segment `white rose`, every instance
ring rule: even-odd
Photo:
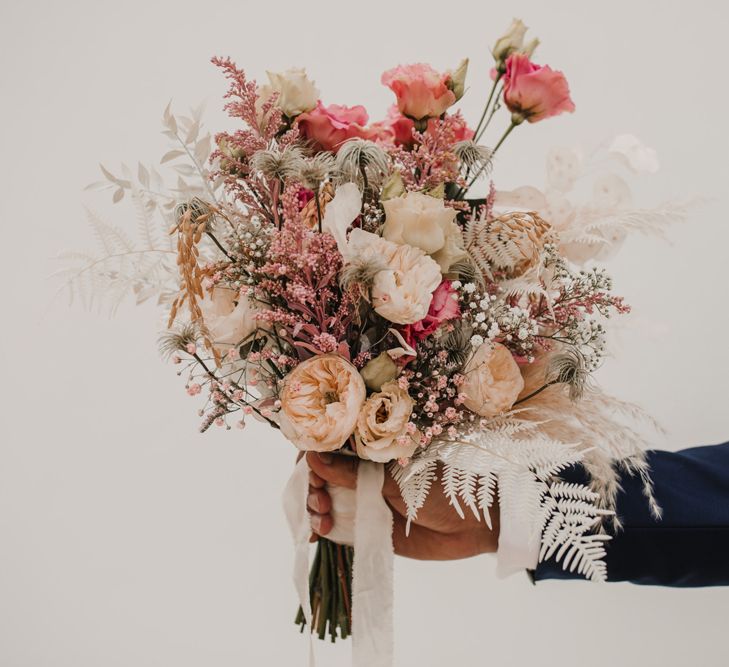
[[[242,295],[236,290],[223,287],[214,287],[211,294],[207,291],[200,305],[204,322],[210,334],[212,343],[217,346],[228,347],[238,345],[256,329],[258,324],[254,316],[261,309],[254,300]]]
[[[463,372],[466,379],[459,390],[465,395],[464,406],[473,412],[484,417],[493,417],[511,408],[524,388],[524,381],[519,368],[508,348],[499,343],[484,342],[476,351],[466,365]]]
[[[372,288],[372,301],[375,311],[387,320],[399,324],[410,324],[422,320],[427,314],[432,298],[432,294],[441,282],[441,273],[438,264],[418,248],[389,242],[375,234],[359,229],[355,229],[350,233],[346,257],[356,257],[360,262],[371,258],[373,262],[383,263],[385,268],[377,272],[374,278]]]
[[[287,117],[292,118],[315,108],[319,97],[319,92],[312,81],[308,79],[305,70],[300,68],[292,68],[283,73],[266,72],[270,83],[259,87],[259,107],[275,93],[279,93],[275,105],[280,108]]]
[[[383,385],[381,391],[371,395],[362,408],[357,421],[355,436],[357,454],[361,458],[383,463],[399,458],[409,458],[418,446],[419,437],[417,433],[408,434],[406,428],[411,416],[414,403],[406,391],[400,388],[396,382],[390,382]]]
[[[462,244],[462,237],[460,229],[454,221],[457,214],[456,210],[445,206],[443,200],[420,193],[412,192],[383,202],[386,218],[383,230],[383,238],[396,243],[405,244],[419,248],[431,256],[440,266],[443,273],[447,272],[452,264],[465,255]]]

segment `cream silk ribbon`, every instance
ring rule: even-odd
[[[393,663],[394,637],[393,621],[394,554],[392,540],[393,521],[391,512],[381,493],[384,480],[384,465],[361,460],[358,467],[357,492],[337,487],[329,487],[334,506],[333,515],[335,528],[328,537],[336,542],[354,546],[352,594],[352,667],[391,667]],[[284,508],[295,544],[294,583],[307,622],[311,628],[311,610],[309,598],[309,536],[311,530],[306,505],[308,490],[308,466],[302,457],[287,484],[284,494]],[[313,639],[309,633],[309,666],[314,667]]]

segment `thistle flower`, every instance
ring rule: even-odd
[[[167,331],[160,335],[158,342],[159,350],[164,358],[168,358],[173,354],[180,351],[185,352],[190,348],[196,346],[200,336],[198,328],[195,323],[187,323],[171,331]]]
[[[345,290],[355,285],[363,286],[368,294],[373,284],[375,277],[379,272],[388,268],[385,259],[379,256],[365,257],[354,256],[343,267],[340,274],[340,283]]]
[[[439,340],[439,347],[446,352],[447,363],[462,367],[467,361],[472,350],[468,329],[463,327],[460,321],[454,321],[452,330],[445,333]]]
[[[210,234],[213,230],[215,217],[213,212],[207,203],[197,197],[193,197],[188,202],[180,202],[175,208],[174,214],[177,225],[181,223],[184,216],[189,215],[190,222],[196,225],[204,222],[204,231]]]
[[[480,173],[484,171],[490,171],[492,163],[491,161],[492,151],[487,147],[480,145],[469,139],[459,142],[454,146],[453,150],[461,163],[467,169],[474,173]]]
[[[549,382],[553,384],[559,383],[568,385],[570,399],[574,401],[582,398],[589,376],[589,371],[587,361],[581,351],[575,347],[568,347],[551,358],[547,370],[547,377]]]
[[[301,161],[298,167],[298,172],[295,177],[307,188],[317,191],[335,169],[335,160],[333,154],[326,152],[321,152],[312,157]]]
[[[253,170],[261,172],[268,180],[276,180],[284,182],[300,171],[302,165],[303,157],[301,148],[295,145],[288,145],[283,150],[271,149],[257,151],[252,157],[250,163]]]
[[[354,182],[361,186],[365,187],[373,183],[380,183],[390,174],[390,167],[387,154],[374,142],[362,139],[354,139],[344,143],[337,153],[336,160],[336,166],[342,182]]]

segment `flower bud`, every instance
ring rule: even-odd
[[[506,33],[497,41],[492,50],[492,53],[496,62],[496,69],[499,74],[503,75],[506,69],[506,62],[510,56],[516,53],[526,55],[530,59],[540,42],[539,39],[535,38],[525,44],[524,42],[525,34],[528,29],[520,19],[513,19],[512,23]]]
[[[457,101],[462,97],[465,91],[465,82],[469,61],[467,58],[461,61],[455,71],[451,72],[447,85],[449,89],[453,92]]]
[[[527,27],[520,19],[513,19],[511,24],[505,34],[499,38],[492,49],[492,53],[497,65],[504,63],[508,56],[522,48]]]
[[[398,367],[386,352],[382,353],[370,361],[361,369],[360,373],[367,387],[373,391],[380,391],[383,384],[394,380],[398,373]]]
[[[381,193],[380,200],[384,201],[398,197],[404,194],[406,190],[401,174],[396,171],[387,180],[384,185]]]

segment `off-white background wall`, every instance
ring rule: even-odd
[[[391,94],[378,84],[381,71],[398,63],[425,60],[444,70],[466,55],[471,56],[470,93],[462,107],[474,122],[490,66],[489,47],[513,16],[521,16],[543,41],[536,59],[566,71],[579,112],[516,131],[496,165],[498,185],[541,184],[545,151],[554,144],[598,141],[617,132],[631,131],[658,150],[664,167],[658,176],[635,179],[643,205],[701,193],[715,198],[672,232],[672,246],[642,239],[630,241],[612,265],[618,288],[636,308],[632,326],[621,331],[619,356],[600,373],[606,387],[644,405],[667,426],[666,449],[729,439],[727,344],[729,290],[727,283],[729,148],[727,133],[726,37],[729,15],[725,2],[624,1],[436,2],[176,2],[77,1],[2,3],[0,25],[2,288],[0,522],[0,662],[3,667],[177,667],[303,664],[305,642],[291,622],[296,600],[290,581],[291,549],[278,497],[292,465],[292,447],[264,427],[199,436],[195,411],[173,371],[156,354],[157,312],[151,307],[123,306],[114,320],[52,299],[56,285],[47,280],[57,251],[89,246],[82,205],[86,202],[119,222],[132,214],[81,190],[98,176],[96,164],[156,160],[164,147],[157,120],[170,97],[179,111],[206,99],[210,127],[221,127],[222,79],[207,61],[212,54],[229,54],[256,76],[294,64],[306,66],[328,102],[365,103],[374,118],[384,113]],[[444,564],[398,561],[396,575],[397,665],[406,667],[452,664],[576,666],[727,665],[726,629],[729,593],[725,590],[673,590],[579,583],[529,585],[525,577],[496,581],[491,558]],[[322,665],[345,665],[349,647],[320,646]]]

